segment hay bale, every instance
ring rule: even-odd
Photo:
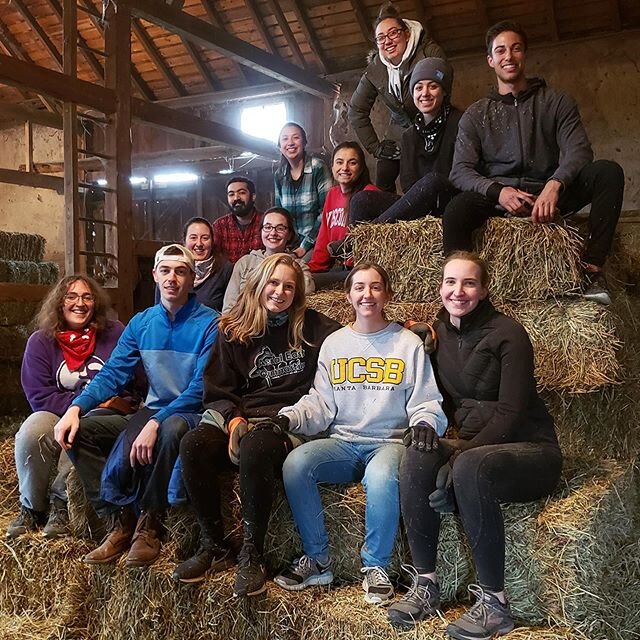
[[[40,305],[39,301],[0,301],[0,326],[5,326],[28,325],[32,321],[36,314]]]
[[[13,260],[0,260],[0,282],[49,285],[55,283],[59,277],[59,269],[58,265],[52,262],[17,261]]]
[[[477,237],[476,247],[489,263],[492,277],[492,292],[496,299],[509,301],[540,300],[577,291],[581,275],[579,264],[582,240],[577,232],[563,223],[536,226],[528,220],[517,218],[491,218]],[[442,266],[442,224],[440,219],[428,216],[415,221],[390,224],[363,224],[350,228],[355,262],[365,260],[379,263],[389,272],[397,299],[416,302],[437,302]]]
[[[14,232],[0,231],[0,260],[24,261],[35,262],[42,262],[46,242],[43,236],[36,234],[31,234]]]
[[[24,324],[11,327],[4,327],[0,326],[0,361],[4,362],[9,361],[20,362],[23,355],[29,333],[28,329]]]
[[[10,515],[14,518],[17,514],[18,508],[18,486],[17,475],[15,467],[14,444],[14,437],[11,435],[4,438],[0,444],[0,515]],[[21,421],[14,424],[13,420],[9,421],[5,419],[5,423],[2,431],[14,433],[20,427]]]
[[[551,389],[573,393],[584,393],[621,382],[622,372],[617,356],[622,343],[616,336],[614,317],[604,306],[580,299],[565,299],[523,303],[518,305],[496,302],[496,308],[521,323],[527,331],[534,348],[536,380],[540,389]],[[342,292],[321,292],[308,296],[308,306],[344,324],[352,319],[352,309]],[[387,317],[392,321],[403,322],[408,319],[433,322],[441,304],[393,302],[386,306]]]

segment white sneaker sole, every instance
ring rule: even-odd
[[[297,584],[293,584],[287,583],[281,576],[277,576],[273,579],[275,583],[282,588],[288,591],[301,591],[309,587],[316,586],[326,586],[331,584],[334,580],[334,576],[332,572],[326,572],[319,575],[311,576],[301,583]]]

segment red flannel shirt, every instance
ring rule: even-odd
[[[263,213],[255,209],[251,223],[241,226],[232,212],[212,222],[214,241],[217,247],[224,252],[230,262],[234,263],[252,250],[264,248],[261,238],[261,228]]]

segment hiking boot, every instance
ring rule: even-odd
[[[266,590],[266,572],[264,562],[253,543],[245,542],[238,556],[238,568],[234,588],[234,596],[252,596],[260,594]]]
[[[394,596],[394,589],[386,571],[381,567],[376,566],[374,567],[365,567],[360,570],[365,576],[362,583],[362,587],[365,592],[365,601],[369,604],[387,604]]]
[[[334,577],[330,567],[330,561],[323,565],[323,564],[304,554],[301,558],[297,559],[284,571],[274,578],[275,582],[284,589],[290,591],[299,591],[311,586],[330,585],[333,581]]]
[[[66,536],[69,532],[69,514],[66,502],[58,498],[54,498],[52,502],[47,522],[43,530],[43,537],[50,539]]]
[[[130,547],[132,537],[135,529],[136,521],[134,513],[130,507],[125,507],[116,514],[113,515],[109,527],[109,532],[98,547],[84,556],[83,561],[88,564],[101,564],[108,563],[116,559]]]
[[[583,298],[604,305],[611,305],[611,299],[604,273],[600,271],[595,272],[585,271],[581,288]]]
[[[205,579],[207,573],[216,573],[232,567],[234,563],[233,555],[230,549],[208,542],[200,545],[200,546],[194,555],[177,566],[172,575],[174,580],[184,583],[194,583],[199,582]]]
[[[494,594],[486,592],[479,586],[473,584],[468,587],[469,592],[477,598],[476,603],[457,620],[449,625],[446,630],[448,635],[458,640],[488,640],[495,635],[503,635],[509,633],[514,627],[509,604],[502,604]]]
[[[412,581],[411,588],[399,601],[391,606],[388,611],[388,619],[391,624],[402,629],[408,629],[424,619],[437,615],[440,604],[440,594],[439,585],[427,577],[418,575],[416,569],[410,565],[402,565],[402,569],[411,575]]]
[[[158,516],[151,512],[142,512],[136,526],[132,539],[131,547],[127,556],[126,563],[127,567],[137,567],[148,566],[154,563],[160,555],[161,543],[161,536],[163,528],[162,522]]]
[[[45,524],[46,518],[46,513],[33,510],[21,504],[21,509],[19,514],[11,523],[7,529],[6,534],[6,538],[13,539],[23,535],[29,532],[35,531]]]

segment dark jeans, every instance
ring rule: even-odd
[[[376,185],[382,190],[391,193],[396,193],[396,180],[399,174],[400,166],[400,160],[377,159],[376,164]]]
[[[161,423],[153,452],[153,462],[149,465],[131,467],[128,458],[130,446],[156,410],[145,408],[129,416],[88,416],[81,419],[80,426],[69,454],[81,481],[87,498],[101,517],[105,517],[125,504],[136,502],[141,510],[163,513],[168,506],[167,491],[170,478],[178,453],[180,439],[188,431],[191,415],[173,415]],[[115,447],[117,441],[121,446]]]
[[[352,197],[350,204],[350,225],[365,221],[376,223],[394,222],[398,220],[413,220],[427,215],[441,216],[446,206],[457,191],[445,176],[435,173],[430,173],[421,178],[402,196],[386,192],[368,191],[360,191]]]
[[[611,249],[617,222],[621,211],[624,187],[624,174],[622,168],[615,161],[599,160],[585,166],[579,173],[575,180],[564,190],[559,199],[558,206],[563,216],[569,216],[591,202],[588,226],[589,234],[583,258],[585,262],[599,266],[603,266]],[[473,192],[463,192],[453,198],[446,207],[443,218],[443,246],[445,255],[455,250],[472,250],[472,232],[479,227],[490,217],[504,215],[483,195]]]
[[[461,520],[471,547],[479,584],[487,590],[498,592],[504,589],[504,569],[505,547],[503,518],[500,503],[535,501],[549,495],[554,489],[560,477],[562,458],[559,448],[554,445],[522,442],[483,446],[468,450],[459,455],[453,467],[453,486]],[[408,448],[401,465],[400,478],[401,507],[413,562],[419,573],[435,572],[440,515],[429,506],[428,495],[434,491],[437,472],[445,461],[437,451],[427,453]]]
[[[291,442],[287,436],[266,429],[251,431],[241,440],[239,474],[243,524],[245,541],[253,543],[261,555],[264,550],[264,541],[271,512],[275,479],[281,477],[284,460],[292,448]],[[229,468],[228,452],[228,436],[212,425],[200,425],[183,438],[180,449],[185,486],[200,525],[202,536],[220,543],[223,533],[218,475],[221,470]]]

